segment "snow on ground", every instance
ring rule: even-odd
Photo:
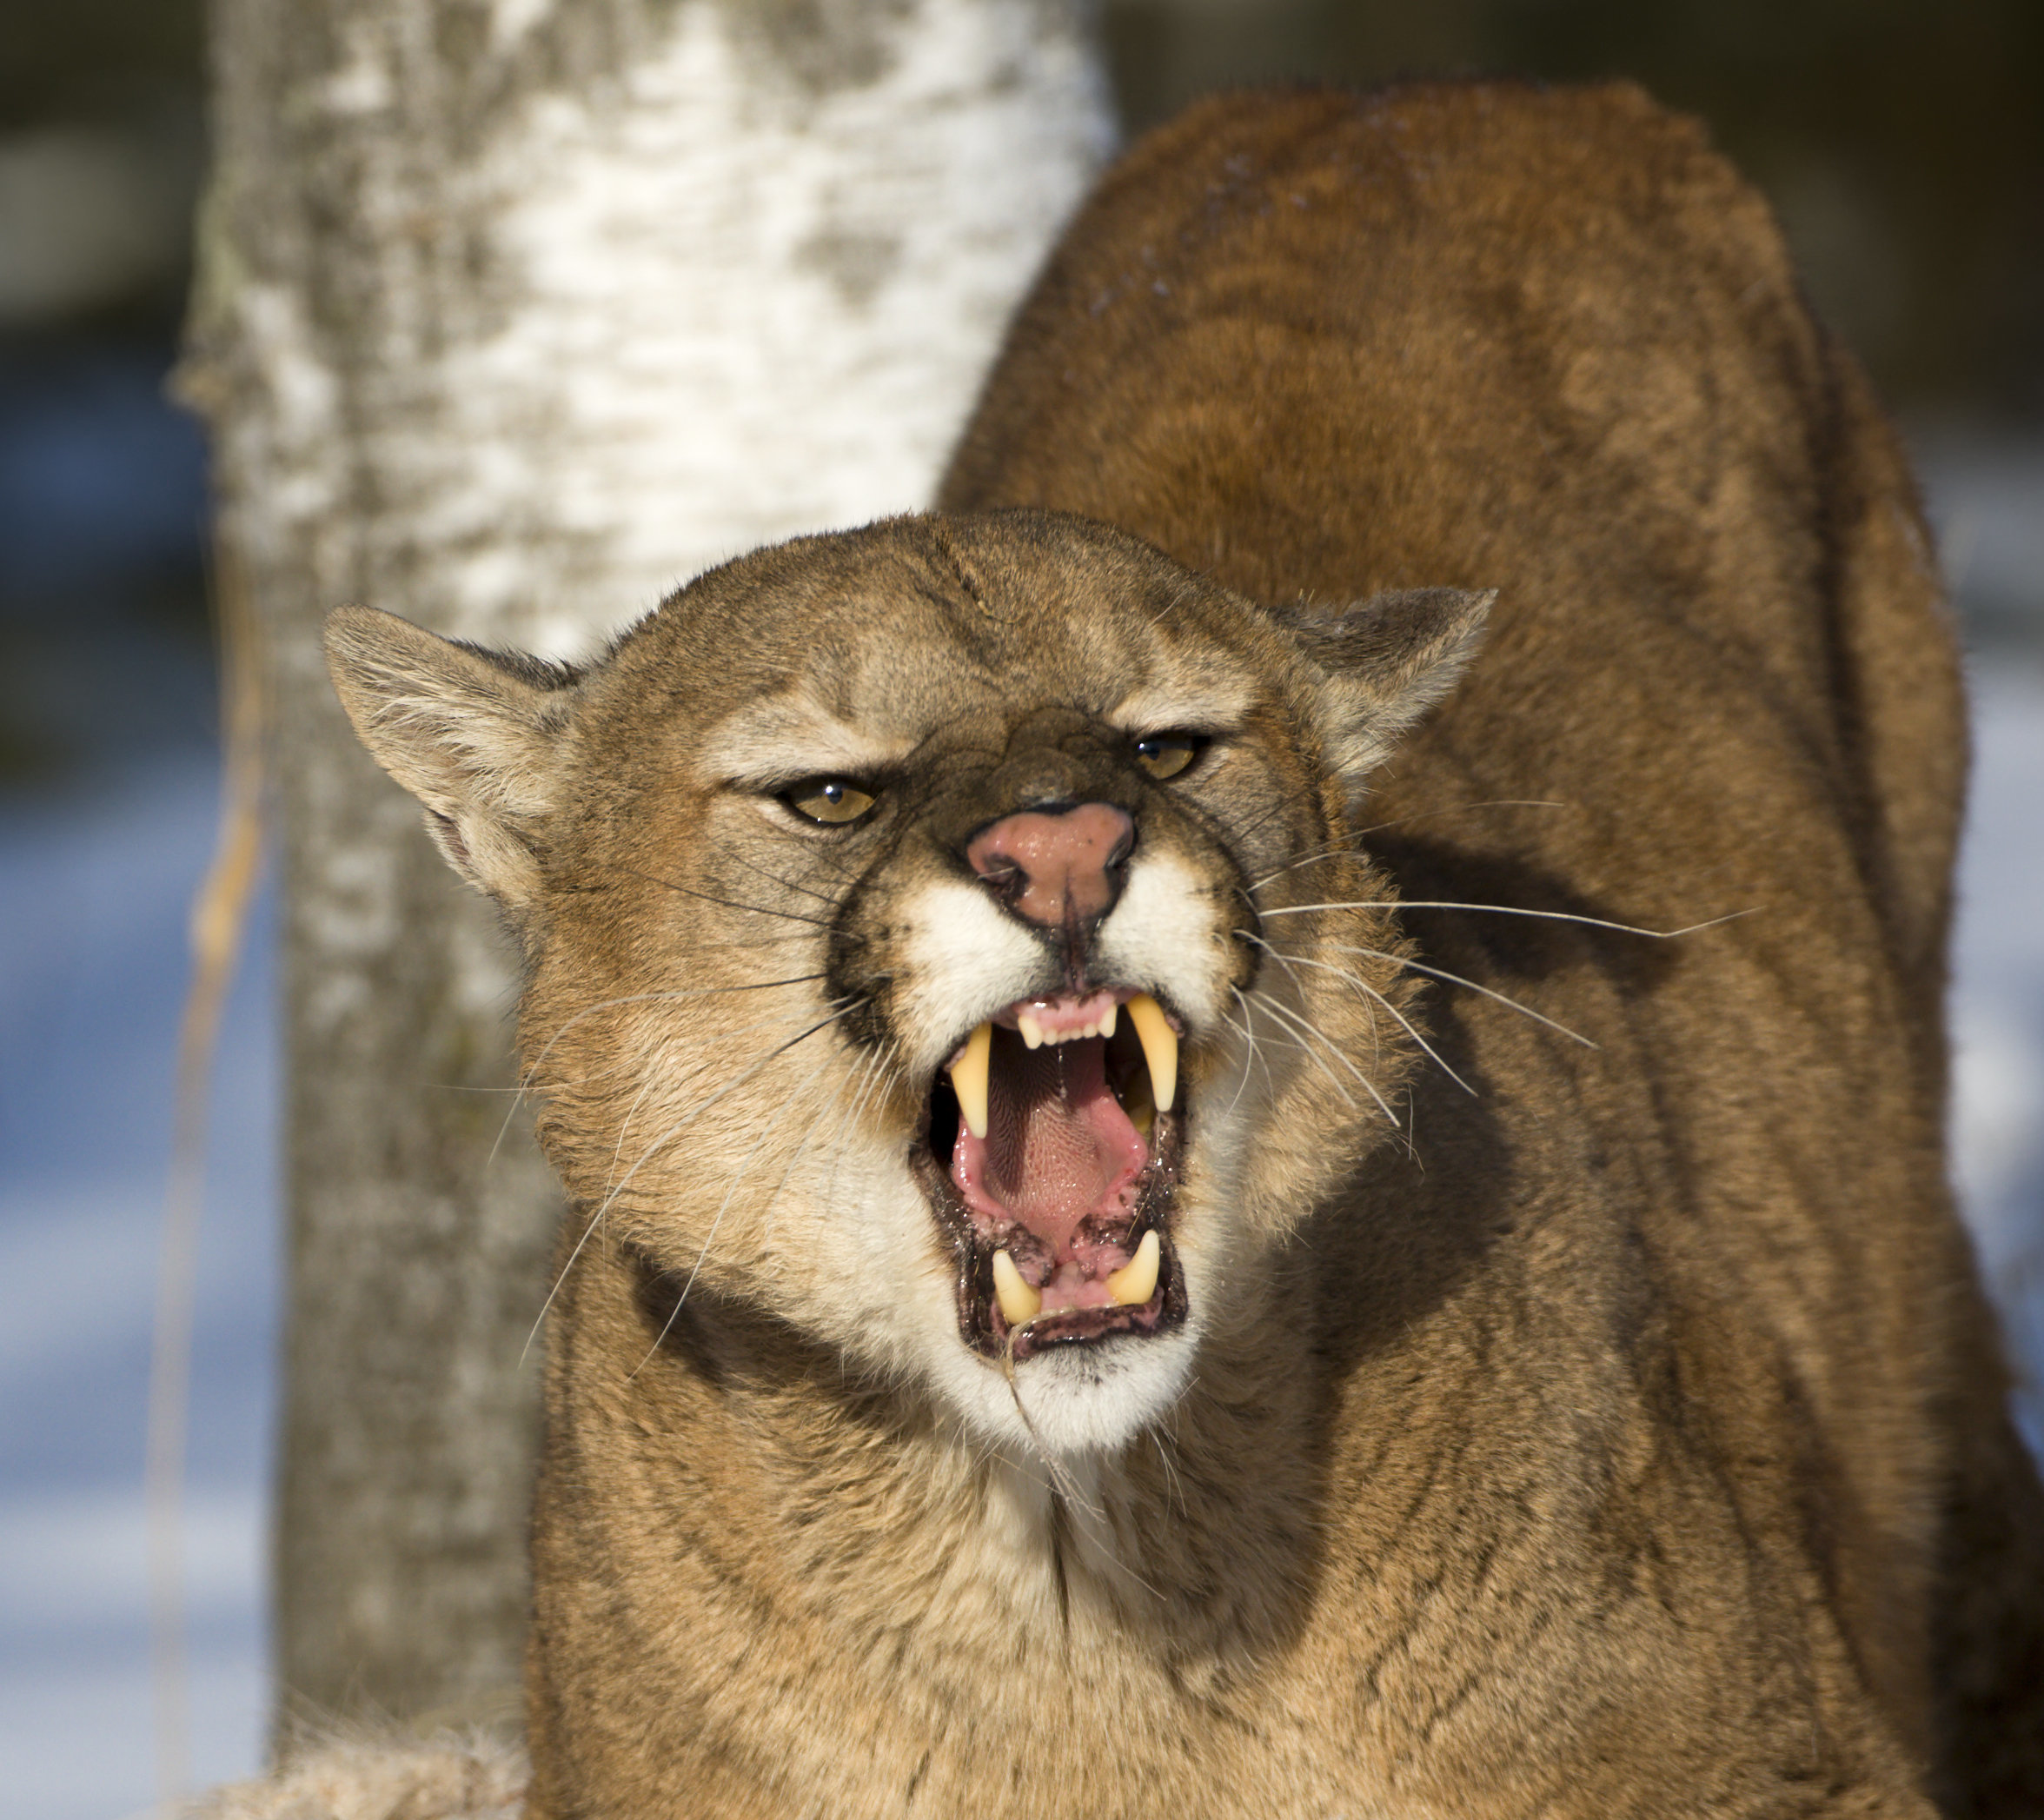
[[[1960,869],[1956,976],[1951,999],[1954,1052],[1954,1171],[1987,1276],[2002,1304],[2011,1340],[2028,1375],[2016,1405],[2033,1448],[2044,1457],[2044,659],[1975,661],[1973,680],[1975,753],[1968,830]]]
[[[183,908],[212,847],[216,780],[209,758],[188,747],[153,760],[137,754],[97,789],[0,807],[0,1815],[27,1820],[110,1820],[143,1807],[154,1794],[141,1465],[157,1242],[171,1119],[170,1073],[186,970]],[[202,1248],[186,1559],[196,1773],[210,1781],[245,1770],[259,1758],[268,1699],[263,1665],[264,1494],[274,1396],[278,1255],[274,1135],[278,1106],[267,915],[224,1021]]]

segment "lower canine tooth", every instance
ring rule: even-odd
[[[1023,1279],[1010,1253],[1004,1248],[993,1253],[992,1277],[996,1298],[1004,1317],[1011,1327],[1023,1326],[1038,1314],[1042,1305],[1042,1295]],[[1151,1267],[1152,1281],[1156,1272],[1153,1255]]]
[[[1125,1106],[1126,1114],[1139,1134],[1147,1141],[1152,1136],[1157,1110],[1149,1101],[1146,1092],[1132,1091]]]
[[[1129,1264],[1109,1275],[1105,1282],[1110,1294],[1118,1305],[1139,1305],[1147,1303],[1154,1292],[1159,1274],[1160,1243],[1155,1228],[1145,1232]],[[1000,1259],[1005,1257],[1005,1252],[996,1258],[997,1282]]]
[[[968,1040],[963,1055],[949,1072],[965,1123],[973,1137],[984,1140],[987,1135],[989,1118],[989,1086],[992,1025],[989,1021],[976,1027]]]
[[[1126,1008],[1138,1036],[1150,1072],[1154,1104],[1159,1111],[1170,1111],[1174,1100],[1178,1067],[1178,1041],[1162,1008],[1151,996],[1143,993],[1129,1000]]]

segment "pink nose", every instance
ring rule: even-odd
[[[1122,810],[1096,801],[1059,813],[1024,812],[1006,816],[981,831],[966,847],[966,860],[982,879],[1027,920],[1053,927],[1098,919],[1112,905],[1119,887],[1114,875],[1134,844],[1133,820]]]

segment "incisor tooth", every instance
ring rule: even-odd
[[[1104,1038],[1112,1038],[1115,1033],[1117,1023],[1118,1006],[1110,1002],[1098,1023],[1098,1034]]]
[[[985,1140],[988,1128],[989,1086],[992,1024],[985,1021],[972,1033],[962,1057],[949,1071],[965,1123],[973,1137]]]
[[[1042,1295],[1024,1279],[1007,1250],[997,1250],[992,1259],[992,1277],[996,1297],[1002,1313],[1011,1327],[1021,1327],[1036,1316],[1042,1306]],[[1154,1279],[1155,1264],[1152,1257],[1151,1275]]]
[[[1158,1111],[1170,1111],[1174,1101],[1178,1064],[1178,1042],[1162,1008],[1152,997],[1144,993],[1128,1000],[1126,1008],[1141,1043],[1151,1076],[1154,1103]]]
[[[1105,1279],[1108,1292],[1118,1305],[1138,1305],[1147,1304],[1155,1290],[1159,1272],[1160,1245],[1156,1229],[1146,1232],[1129,1263]],[[1004,1252],[996,1259],[997,1280],[1000,1259],[1006,1257]]]
[[[1018,1028],[1029,1049],[1033,1050],[1041,1046],[1045,1040],[1045,1032],[1036,1019],[1027,1012],[1018,1013]]]

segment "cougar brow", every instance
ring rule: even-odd
[[[1254,695],[1249,685],[1238,680],[1206,674],[1193,681],[1165,680],[1144,684],[1119,700],[1105,718],[1118,728],[1132,734],[1169,729],[1191,729],[1207,734],[1223,734],[1238,727],[1247,713]]]
[[[917,741],[910,737],[879,738],[856,729],[800,694],[784,694],[741,708],[714,727],[702,743],[697,761],[699,772],[707,781],[765,789],[829,772],[864,776],[897,763],[913,751]]]

